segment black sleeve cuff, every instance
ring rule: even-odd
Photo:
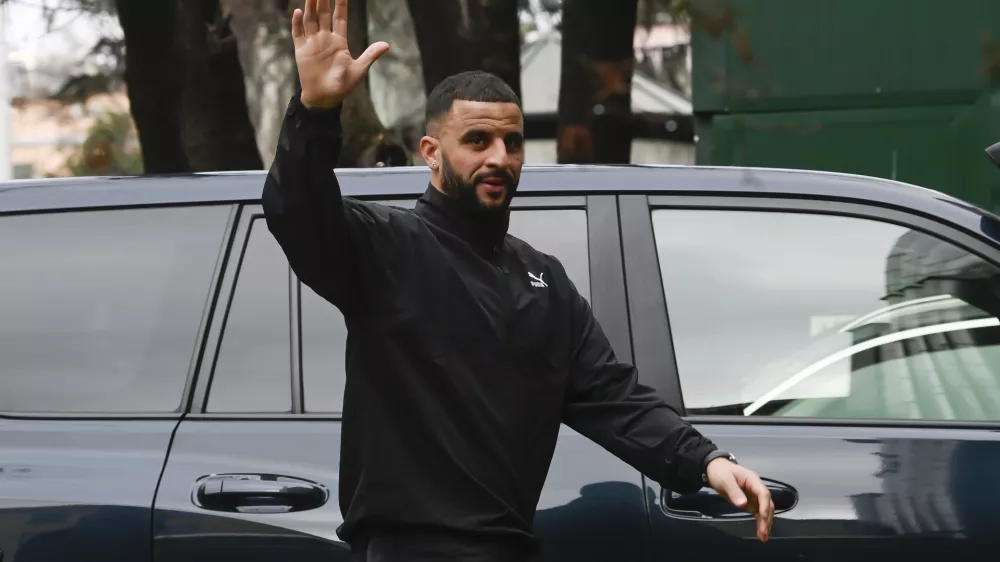
[[[324,136],[331,136],[339,139],[342,134],[341,117],[342,103],[330,108],[308,108],[301,101],[301,88],[298,88],[292,98],[288,108],[288,116],[296,129],[303,133],[305,137]]]
[[[704,485],[704,469],[706,465],[705,458],[717,451],[717,446],[705,438],[697,447],[684,456],[682,462],[678,463],[678,469],[674,481],[669,484],[672,490],[682,495],[697,493]]]
[[[718,458],[724,458],[732,456],[729,452],[717,450],[715,450],[706,455],[706,456],[702,463],[702,471],[707,473],[707,468],[709,463],[714,460]]]
[[[292,154],[304,155],[306,152],[315,150],[325,161],[329,156],[331,164],[336,162],[343,144],[343,131],[341,123],[342,104],[329,108],[307,108],[301,101],[301,88],[298,88],[290,100],[287,106],[279,142]]]

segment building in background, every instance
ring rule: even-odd
[[[1000,3],[996,0],[968,0],[946,3],[923,0],[881,0],[877,2],[828,2],[819,10],[815,3],[798,0],[726,0],[703,14],[692,36],[693,68],[693,100],[697,122],[697,163],[704,165],[778,167],[851,173],[902,181],[942,191],[992,211],[1000,212],[1000,175],[984,153],[986,147],[1000,140]]]
[[[80,102],[66,102],[54,99],[49,95],[59,72],[41,65],[34,53],[23,51],[11,51],[9,61],[11,93],[9,158],[13,179],[19,179],[71,175],[67,165],[69,159],[85,141],[90,130],[103,117],[110,114],[129,114],[129,101],[125,90],[93,95]],[[137,145],[137,139],[131,138],[127,142]]]
[[[631,164],[693,164],[695,159],[692,110],[691,102],[680,92],[671,89],[642,70],[642,65],[638,65],[633,75],[631,98],[635,137],[632,144]],[[531,164],[551,164],[556,162],[556,135],[558,115],[559,81],[562,54],[561,37],[558,31],[552,30],[522,47],[522,102],[526,123],[525,160]]]

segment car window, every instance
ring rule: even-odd
[[[196,207],[90,211],[0,217],[0,364],[0,410],[14,412],[93,413],[159,413],[178,411],[209,294],[212,277],[225,233],[230,208],[222,206]]]
[[[510,234],[523,240],[539,251],[555,256],[562,264],[570,279],[585,298],[590,299],[590,281],[587,218],[586,211],[581,209],[545,210],[514,209],[511,213],[509,229]]]
[[[286,257],[262,218],[256,218],[250,225],[249,238],[239,271],[229,313],[226,319],[208,398],[207,412],[244,412],[278,413],[291,411],[291,342],[289,296],[290,270]]]
[[[343,317],[337,309],[305,285],[301,285],[302,327],[302,361],[305,408],[306,412],[339,412],[342,406],[345,377],[346,328]],[[533,245],[538,250],[555,256],[561,261],[571,279],[584,297],[590,298],[588,239],[586,211],[581,209],[549,210],[514,209],[511,214],[509,233]]]
[[[691,414],[918,420],[1000,420],[1000,270],[955,245],[919,231],[873,220],[817,214],[662,209],[653,211],[654,231],[685,406]]]

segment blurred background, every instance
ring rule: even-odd
[[[490,70],[505,79],[521,97],[526,118],[527,164],[608,163],[789,167],[856,173],[899,180],[944,191],[988,209],[1000,210],[1000,179],[982,151],[1000,137],[1000,0],[350,0],[351,46],[356,56],[372,41],[387,40],[393,49],[373,67],[367,83],[346,102],[343,117],[348,141],[338,165],[345,167],[422,165],[415,148],[423,130],[424,94],[447,75],[472,68]],[[0,123],[0,179],[59,176],[156,174],[262,169],[270,164],[283,112],[297,84],[289,18],[303,0],[0,0]]]

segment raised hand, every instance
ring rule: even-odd
[[[356,61],[349,51],[347,38],[348,0],[335,0],[335,7],[331,17],[330,0],[306,0],[304,12],[296,8],[292,18],[292,32],[297,66],[302,90],[301,101],[307,108],[331,108],[343,101],[354,88],[365,76],[371,65],[390,48],[384,41],[371,44]]]

